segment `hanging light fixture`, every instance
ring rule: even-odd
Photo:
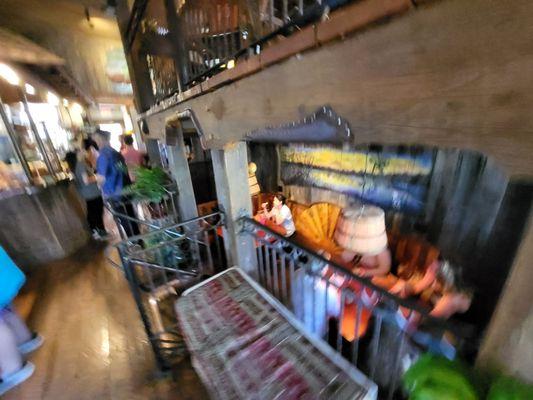
[[[344,210],[338,223],[336,228],[335,237],[337,244],[345,249],[360,255],[377,255],[387,248],[388,241],[386,231],[384,210],[376,206],[363,204],[354,205]],[[364,203],[367,183],[367,173],[370,149],[366,148],[365,163],[364,167],[362,189],[360,198]]]
[[[387,248],[387,236],[385,226],[385,215],[383,210],[379,207],[368,205],[362,205],[357,208],[349,208],[344,210],[338,223],[335,234],[335,239],[338,245],[344,248],[360,255],[377,255]]]
[[[10,84],[15,86],[19,85],[20,81],[20,79],[16,71],[7,65],[3,63],[0,63],[0,77],[2,78]]]
[[[54,106],[58,106],[60,102],[59,98],[53,93],[49,91],[47,93],[47,101],[50,105]]]
[[[253,196],[259,194],[261,190],[256,177],[257,166],[255,163],[251,162],[248,165],[248,181],[250,190],[250,194]]]
[[[28,95],[35,95],[36,93],[35,87],[30,84],[26,83],[25,82],[24,88],[25,86],[25,90]]]

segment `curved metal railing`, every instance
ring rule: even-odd
[[[341,266],[291,239],[282,236],[249,217],[239,219],[242,234],[248,234],[254,238],[257,258],[257,273],[255,278],[296,316],[308,330],[323,339],[366,373],[383,389],[387,391],[388,398],[392,398],[398,390],[401,376],[409,358],[414,359],[421,351],[432,351],[453,359],[462,346],[465,327],[452,322],[432,317],[428,308],[415,301],[398,297],[367,279],[354,274]]]

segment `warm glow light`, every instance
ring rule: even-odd
[[[76,103],[72,103],[70,107],[71,111],[78,114],[82,114],[84,110],[83,111],[83,107],[80,104]]]
[[[47,95],[47,101],[50,105],[57,106],[59,105],[59,99],[54,93],[50,92],[48,92]]]
[[[64,107],[68,107],[69,103],[70,102],[66,99],[63,99],[62,102]]]
[[[25,90],[28,95],[35,95],[36,91],[34,87],[30,84],[27,83],[23,86],[25,86]]]
[[[19,85],[20,81],[20,80],[17,73],[12,68],[5,64],[1,63],[0,64],[0,76],[10,84],[13,85]]]
[[[123,116],[124,126],[126,132],[133,131],[133,126],[132,122],[131,117],[126,106],[125,105],[121,105],[121,111]]]
[[[229,60],[227,64],[227,69],[231,69],[235,67],[235,60],[231,59],[233,60]]]

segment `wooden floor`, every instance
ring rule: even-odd
[[[153,356],[132,298],[122,274],[106,263],[102,250],[92,245],[70,258],[47,266],[43,271],[32,278],[38,280],[38,294],[29,319],[30,327],[45,335],[46,343],[29,359],[37,366],[34,375],[26,382],[6,395],[5,400],[62,399],[90,400],[123,399],[205,399],[207,396],[197,376],[188,363],[180,367],[172,377],[162,377],[155,372]]]

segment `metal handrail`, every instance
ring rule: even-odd
[[[106,250],[106,255],[110,263],[122,270],[128,282],[157,361],[160,368],[166,369],[181,360],[183,344],[174,320],[168,321],[163,310],[169,306],[169,302],[182,290],[194,284],[215,271],[225,267],[225,255],[221,244],[222,238],[216,235],[216,230],[224,224],[224,213],[215,212],[207,215],[194,218],[167,226],[158,226],[146,233],[127,238],[108,248],[116,249],[120,258],[121,266],[116,263]],[[189,241],[191,245],[180,247],[184,241]],[[210,222],[211,218],[217,218],[216,223]],[[198,239],[203,236],[204,243]]]
[[[241,232],[250,232],[246,227],[250,225],[267,233],[276,239],[284,241],[296,248],[308,256],[318,260],[331,267],[338,273],[342,274],[358,282],[362,285],[376,292],[381,296],[391,301],[399,307],[403,307],[410,310],[418,313],[434,326],[443,330],[447,330],[460,337],[464,336],[464,332],[470,328],[465,324],[460,325],[451,321],[431,316],[427,310],[412,300],[401,298],[389,292],[376,284],[372,283],[370,279],[361,277],[348,270],[332,260],[328,260],[311,249],[305,247],[290,238],[285,237],[277,233],[268,227],[249,217],[241,217],[238,221],[242,226]]]
[[[182,234],[179,234],[176,230],[187,225],[210,218],[217,216],[221,216],[221,220],[215,225],[209,226],[212,228],[219,225],[223,225],[225,216],[223,212],[218,211],[207,215],[197,217],[175,224],[164,227],[154,226],[154,230],[149,232],[150,235],[154,235],[158,233],[168,233],[172,235],[176,235],[181,237]],[[119,246],[119,245],[137,241],[144,238],[147,234],[139,234],[128,238],[123,240],[114,246]]]

